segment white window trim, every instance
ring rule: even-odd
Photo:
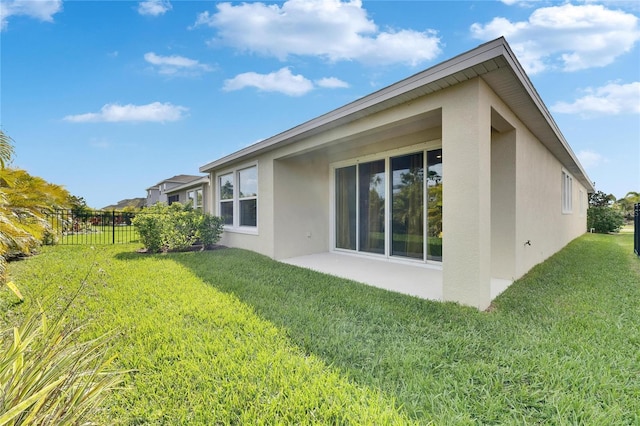
[[[223,170],[215,174],[216,196],[215,210],[217,215],[221,217],[221,212],[220,205],[222,201],[220,194],[220,185],[219,178],[228,174],[233,174],[233,200],[224,202],[232,202],[233,206],[233,225],[224,225],[224,230],[227,232],[245,234],[257,235],[259,230],[259,204],[260,182],[259,178],[260,174],[258,161],[245,163],[229,168]],[[256,199],[256,226],[239,226],[240,221],[239,176],[239,172],[252,167],[256,167],[256,173],[258,177],[256,187],[257,196],[253,197],[247,197],[241,199],[243,200],[252,199]]]
[[[567,170],[563,168],[562,170],[561,191],[561,200],[562,214],[573,214],[573,177]]]
[[[188,202],[192,200],[193,200],[192,207],[195,209],[199,209],[197,208],[203,209],[204,199],[204,191],[202,187],[197,187],[199,188],[195,188],[186,190],[186,201]],[[198,204],[197,195],[198,192],[202,193],[201,194],[202,200],[202,204]],[[190,196],[193,192],[194,198],[191,198]]]

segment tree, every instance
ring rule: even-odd
[[[0,131],[0,156],[2,160],[0,164],[0,282],[5,279],[5,261],[13,257],[31,254],[53,231],[47,219],[47,214],[56,208],[66,207],[69,194],[63,187],[49,183],[41,178],[33,176],[23,170],[4,167],[12,160],[13,148],[9,137]]]
[[[11,162],[14,152],[12,141],[13,140],[0,129],[0,169],[4,169],[7,164]]]
[[[622,198],[616,201],[616,204],[627,220],[632,220],[634,213],[634,205],[640,203],[640,192],[636,192],[630,191]]]
[[[601,191],[597,191],[589,196],[589,207],[587,211],[587,226],[588,230],[593,230],[598,233],[603,233],[618,232],[620,228],[624,225],[624,217],[617,207],[612,204],[616,201],[612,194],[607,194]]]
[[[615,196],[611,194],[607,194],[601,191],[598,191],[589,195],[589,207],[607,207],[612,205],[616,201]]]

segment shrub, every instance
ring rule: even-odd
[[[137,230],[141,241],[145,248],[152,252],[157,252],[161,250],[163,246],[163,237],[164,233],[163,228],[163,217],[167,212],[167,207],[161,204],[156,204],[140,213],[133,219],[132,223]]]
[[[222,219],[193,209],[190,205],[183,205],[179,203],[174,203],[170,206],[159,203],[136,215],[132,222],[138,231],[142,244],[151,252],[157,252],[163,249],[170,250],[183,250],[188,248],[199,241],[206,247],[210,247],[219,241],[223,228],[223,223]]]
[[[216,244],[220,239],[223,229],[224,222],[222,218],[213,215],[203,214],[200,219],[198,229],[200,240],[205,247],[209,248]]]
[[[589,207],[587,211],[587,226],[588,230],[594,229],[595,232],[600,233],[618,232],[620,228],[624,225],[624,217],[622,213],[612,207],[604,206],[596,206],[594,207]]]

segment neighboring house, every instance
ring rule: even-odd
[[[207,213],[211,211],[207,202],[210,197],[209,180],[209,176],[201,176],[196,179],[180,185],[172,187],[166,190],[166,194],[168,199],[173,201],[177,201],[183,204],[187,204],[189,203],[195,208]]]
[[[221,244],[253,250],[279,260],[327,253],[335,262],[361,264],[363,259],[382,269],[418,265],[439,275],[440,295],[435,298],[486,309],[495,295],[534,266],[586,231],[587,196],[595,189],[505,39],[501,37],[326,114],[201,167],[199,171],[210,173],[213,213],[223,217],[226,224]],[[427,282],[408,283],[399,275],[386,286],[394,290],[406,285],[435,285]]]
[[[168,190],[196,180],[202,178],[202,176],[188,175],[177,175],[167,179],[166,179],[146,189],[147,193],[146,206],[149,207],[159,202],[170,204],[173,202],[183,202],[184,200],[179,199],[179,194],[173,194],[171,198],[167,195]]]
[[[104,207],[101,210],[109,211],[114,210],[123,210],[124,208],[131,207],[137,209],[142,208],[146,206],[146,198],[134,198],[132,199],[128,199],[120,200],[118,203]]]

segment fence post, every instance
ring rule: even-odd
[[[116,230],[115,215],[115,210],[112,210],[112,244],[115,244],[115,234]]]
[[[640,256],[640,203],[634,204],[634,251],[636,255]]]

